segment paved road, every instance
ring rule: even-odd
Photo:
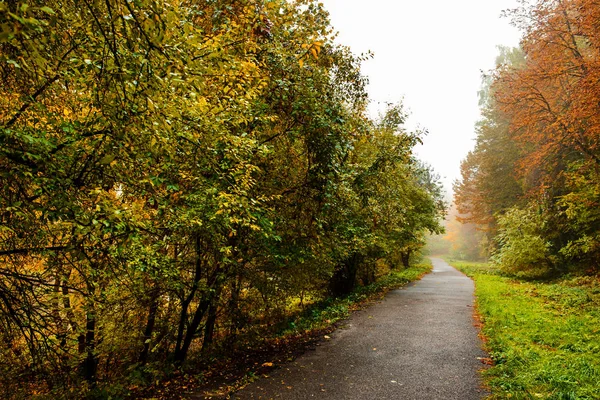
[[[444,399],[480,399],[486,395],[476,372],[483,367],[477,357],[485,357],[472,317],[473,295],[473,282],[440,259],[433,259],[434,271],[418,282],[401,289],[390,292],[382,302],[354,314],[347,322],[347,326],[336,331],[331,338],[291,363],[271,373],[269,378],[260,379],[235,394],[234,399],[341,399],[345,400],[360,399]]]

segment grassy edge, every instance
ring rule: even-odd
[[[482,344],[482,349],[488,356],[491,350],[489,342],[490,338],[486,334],[484,328],[484,319],[480,309],[480,305],[477,294],[477,281],[475,278],[475,271],[470,268],[466,268],[458,261],[446,256],[437,256],[469,278],[473,281],[474,288],[473,295],[475,299],[472,309],[473,324],[478,332],[478,337]],[[485,372],[494,366],[494,360],[490,357],[487,357],[479,359],[483,365],[478,371],[478,372],[481,377],[481,387],[491,394],[485,397],[487,399],[493,399],[493,389],[486,378]],[[479,263],[469,263],[472,264],[481,264]]]
[[[592,351],[594,341],[589,339],[581,340],[581,336],[592,335],[598,336],[599,329],[590,320],[600,321],[597,312],[591,313],[588,308],[599,302],[590,298],[591,293],[599,293],[598,289],[574,287],[574,277],[567,276],[550,281],[528,281],[502,276],[496,268],[488,263],[463,262],[445,258],[448,263],[474,280],[476,288],[476,308],[482,317],[481,337],[484,342],[484,348],[491,356],[490,363],[493,367],[482,371],[485,386],[492,392],[488,399],[512,398],[585,399],[600,399],[600,395],[594,395],[594,379],[600,378],[600,364],[599,353]],[[573,298],[577,290],[587,292],[589,302],[584,312],[580,305],[569,305],[570,301],[580,300],[581,296]],[[573,331],[573,326],[578,327],[578,331]]]

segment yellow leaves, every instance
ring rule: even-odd
[[[208,103],[206,97],[202,96],[198,96],[197,99],[197,106],[199,110],[203,112],[207,111],[208,107]]]
[[[261,229],[260,227],[254,224],[250,224],[249,227],[251,230],[256,231],[260,231]]]
[[[317,59],[319,54],[320,54],[323,43],[319,41],[316,41],[310,44],[306,44],[306,43],[301,45],[301,48],[306,50],[308,54],[309,53],[312,54],[315,59]]]
[[[156,110],[157,108],[155,104],[150,97],[148,97],[147,102],[148,109],[152,112]]]
[[[318,60],[323,44],[323,43],[319,41],[314,42],[309,44],[301,44],[301,48],[305,50],[305,51],[298,60],[300,67],[303,67],[305,61],[306,61],[312,56],[316,60]]]
[[[309,49],[311,53],[315,59],[318,59],[319,54],[320,54],[322,43],[317,41],[318,42],[314,42]]]
[[[242,61],[240,64],[240,71],[247,74],[251,73],[256,72],[259,70],[258,66],[252,61]]]

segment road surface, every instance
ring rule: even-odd
[[[474,286],[472,280],[454,269],[442,260],[433,258],[433,272],[419,281],[399,290],[391,291],[382,302],[354,314],[347,322],[345,327],[339,329],[313,350],[272,372],[269,377],[254,382],[235,394],[233,399],[338,399],[343,400],[362,399],[444,399],[482,399],[487,393],[482,387],[477,371],[485,367],[478,358],[485,357],[472,316]]]

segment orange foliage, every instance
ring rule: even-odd
[[[519,165],[519,172],[534,189],[543,190],[550,186],[569,162],[573,160],[582,160],[597,167],[599,163],[600,116],[600,30],[597,25],[600,20],[600,8],[598,2],[591,0],[556,0],[552,1],[540,1],[528,9],[513,10],[514,21],[526,31],[521,44],[526,58],[524,68],[498,68],[495,84],[496,99],[500,107],[510,118],[510,130],[513,137],[520,143],[527,153]]]

